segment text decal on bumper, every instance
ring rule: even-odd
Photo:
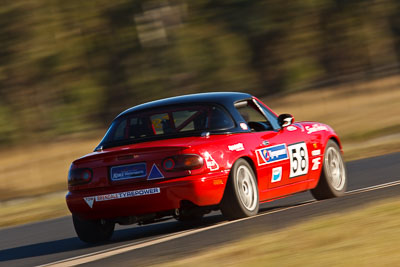
[[[92,208],[95,201],[99,202],[104,201],[134,197],[139,196],[156,194],[160,193],[160,188],[156,187],[158,188],[153,188],[143,189],[131,191],[115,193],[96,196],[88,197],[84,197],[85,202],[87,203],[90,208]]]

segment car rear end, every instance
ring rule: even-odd
[[[69,192],[67,196],[67,203],[71,212],[87,219],[104,219],[151,214],[159,216],[167,215],[186,204],[191,203],[196,206],[208,206],[218,204],[222,196],[227,175],[225,172],[218,172],[210,173],[206,167],[202,156],[195,153],[189,147],[172,146],[152,147],[129,146],[117,151],[107,151],[97,152],[76,161],[71,165],[69,176]],[[190,138],[185,138],[182,142],[190,142]]]
[[[167,215],[178,214],[185,209],[217,205],[221,200],[228,175],[227,171],[214,168],[215,161],[209,159],[207,146],[212,138],[201,137],[203,133],[213,129],[222,130],[234,126],[233,122],[226,111],[221,107],[210,105],[191,105],[180,107],[169,107],[156,110],[129,113],[115,120],[98,148],[94,152],[75,161],[71,165],[68,178],[69,192],[66,197],[68,206],[72,214],[88,220],[101,219],[113,220],[121,224],[150,221],[155,218],[160,218]]]

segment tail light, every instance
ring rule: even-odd
[[[190,170],[198,169],[203,166],[204,162],[202,157],[196,154],[181,154],[183,155],[178,155],[170,157],[164,159],[162,165],[164,170],[167,171]]]
[[[91,169],[87,168],[79,168],[77,169],[71,169],[69,170],[68,179],[68,185],[72,186],[89,183],[91,181],[93,174]]]

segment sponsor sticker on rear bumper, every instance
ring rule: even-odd
[[[116,166],[111,167],[110,172],[110,176],[112,181],[117,181],[136,178],[142,178],[147,176],[146,165],[145,163],[135,163],[135,164]]]
[[[107,201],[116,199],[120,199],[134,197],[148,195],[157,194],[161,192],[160,188],[156,187],[157,188],[152,188],[135,190],[131,191],[114,193],[110,194],[101,195],[97,196],[87,197],[84,198],[85,202],[89,205],[90,208],[92,208],[95,201],[99,202],[103,201]]]

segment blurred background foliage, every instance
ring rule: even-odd
[[[400,55],[400,2],[396,0],[214,0],[67,0],[1,0],[0,11],[0,145],[42,141],[75,133],[84,133],[96,129],[103,129],[121,111],[136,104],[169,96],[208,91],[243,91],[262,96],[317,88],[322,86],[375,78],[397,72]]]

